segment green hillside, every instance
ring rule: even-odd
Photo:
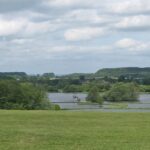
[[[145,68],[131,67],[128,67],[124,68],[107,68],[99,70],[95,73],[96,76],[105,77],[103,76],[114,77],[118,77],[122,75],[135,75],[139,77],[145,76],[149,76],[150,74],[150,67]]]

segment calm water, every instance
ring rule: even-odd
[[[52,103],[58,104],[62,109],[98,109],[101,107],[97,104],[85,104],[83,105],[78,103],[78,99],[80,99],[80,102],[85,102],[85,100],[87,96],[87,94],[81,93],[49,93],[49,97]]]
[[[87,110],[91,110],[112,111],[110,112],[116,111],[120,111],[118,112],[125,111],[141,111],[139,112],[146,111],[150,111],[150,94],[141,94],[139,97],[139,102],[133,103],[127,103],[127,108],[129,109],[105,109],[105,105],[101,107],[97,104],[84,104],[78,103],[78,101],[82,102],[86,102],[85,101],[87,94],[83,93],[49,93],[48,95],[51,102],[59,105],[63,109],[80,110],[80,109]],[[106,104],[109,105],[109,104],[110,103]]]

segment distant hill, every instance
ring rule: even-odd
[[[113,77],[117,78],[121,76],[124,76],[126,78],[150,78],[150,67],[143,68],[135,67],[124,67],[120,68],[106,68],[98,70],[96,73],[77,73],[69,74],[58,76],[59,78],[66,79],[64,78],[79,79],[92,79],[96,77],[97,78],[102,78],[107,76],[108,77]],[[9,78],[16,79],[23,79],[28,78],[33,76],[27,74],[24,72],[0,72],[0,79],[5,79]],[[35,77],[49,78],[53,78],[57,77],[54,73],[45,73],[41,75],[35,75]]]
[[[145,68],[133,67],[123,67],[125,68],[121,67],[123,68],[106,68],[98,70],[96,73],[76,73],[64,75],[60,76],[60,78],[66,78],[77,79],[85,77],[83,78],[87,79],[91,79],[96,77],[97,78],[102,78],[107,76],[108,77],[113,77],[117,78],[121,76],[123,76],[129,78],[141,78],[150,77],[150,67]]]
[[[24,72],[0,72],[0,76],[26,76],[28,75]]]
[[[27,74],[24,72],[0,72],[0,79],[18,79],[27,77]]]
[[[145,68],[133,67],[127,67],[125,68],[107,68],[98,70],[95,74],[96,77],[106,77],[104,76],[113,77],[118,77],[124,75],[131,75],[135,76],[140,77],[150,76],[150,67]]]

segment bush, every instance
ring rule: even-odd
[[[61,110],[60,106],[59,105],[55,105],[55,110]]]

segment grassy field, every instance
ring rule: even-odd
[[[79,112],[61,111],[57,112],[51,111],[0,111],[0,150],[150,150],[150,113],[112,113],[90,112]]]

